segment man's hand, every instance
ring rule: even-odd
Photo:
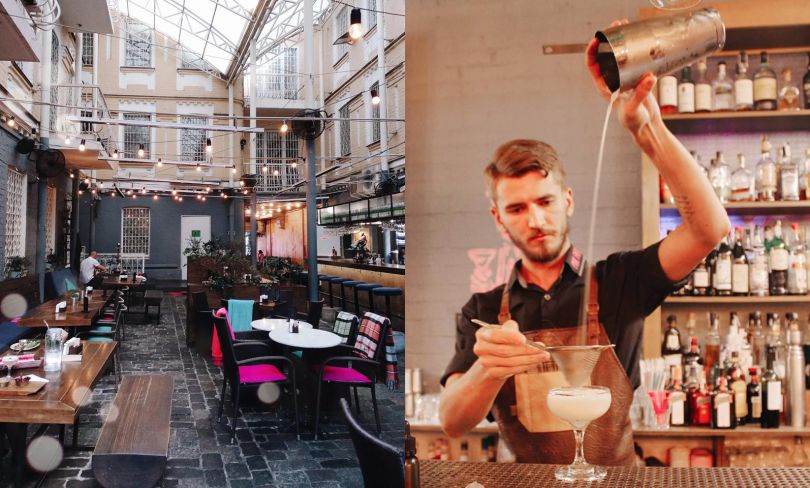
[[[656,101],[651,92],[658,78],[650,72],[646,72],[640,79],[633,88],[622,90],[615,104],[615,108],[620,122],[636,138],[642,128],[653,122],[661,122],[660,110]],[[601,75],[597,59],[598,39],[592,38],[586,49],[586,65],[597,90],[603,98],[610,100],[611,93]],[[621,25],[629,23],[626,19],[611,22],[610,27]]]
[[[549,359],[549,354],[526,344],[527,339],[519,330],[518,324],[510,319],[499,329],[480,328],[476,333],[476,343],[473,349],[484,369],[485,375],[491,379],[503,381],[514,375],[525,371],[529,368]]]

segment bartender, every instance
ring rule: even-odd
[[[570,426],[550,413],[545,402],[549,388],[567,385],[547,353],[526,345],[527,338],[551,345],[577,345],[580,303],[584,299],[597,306],[587,328],[589,343],[615,344],[615,348],[605,350],[591,375],[591,384],[610,387],[613,401],[607,413],[589,425],[585,447],[588,461],[603,465],[630,465],[635,461],[629,413],[634,388],[639,384],[638,364],[642,341],[643,321],[720,241],[731,228],[725,211],[697,163],[663,123],[658,105],[651,93],[657,77],[647,72],[633,88],[621,93],[614,105],[620,122],[638,146],[655,165],[672,191],[683,222],[665,238],[644,249],[611,254],[593,267],[590,297],[584,297],[587,261],[569,239],[569,221],[574,211],[573,191],[566,184],[563,163],[551,145],[535,140],[514,140],[501,145],[484,171],[491,201],[490,212],[498,229],[509,237],[521,255],[506,283],[488,292],[474,294],[462,309],[462,317],[457,326],[456,351],[441,380],[440,422],[444,431],[452,437],[462,436],[490,414],[498,423],[501,437],[520,462],[567,464],[573,459],[574,441]],[[586,64],[598,91],[608,100],[610,93],[600,74],[596,59],[597,41],[592,40],[587,49]],[[499,330],[478,328],[470,322],[474,318],[503,325]]]

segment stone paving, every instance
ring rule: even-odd
[[[120,353],[122,374],[161,373],[173,375],[176,388],[172,400],[171,433],[168,466],[160,487],[245,487],[256,486],[279,487],[362,487],[363,483],[356,456],[341,413],[333,407],[327,419],[321,423],[325,436],[316,441],[311,429],[302,431],[301,440],[297,438],[287,409],[262,404],[251,396],[249,390],[242,390],[242,416],[237,423],[236,441],[232,444],[229,428],[216,419],[222,380],[221,372],[211,361],[184,345],[185,300],[166,296],[163,302],[160,324],[144,324],[127,323],[125,340]],[[115,394],[112,375],[107,375],[97,385],[90,404],[82,410],[79,432],[79,445],[94,446],[107,410]],[[90,463],[91,452],[67,450],[60,467],[49,474],[43,487],[69,487],[100,486],[94,479]],[[400,389],[392,392],[380,383],[376,388],[382,427],[382,440],[397,446],[403,445],[404,425],[402,381]],[[360,388],[360,402],[363,412],[358,420],[373,433],[375,426],[369,390]],[[0,460],[0,471],[8,472],[10,461],[8,456]],[[128,322],[143,322],[136,307]],[[34,486],[36,477],[29,472],[25,486]],[[400,378],[404,369],[404,354],[399,354]],[[51,428],[47,434],[55,435],[57,429]],[[226,404],[226,413],[230,412],[229,400]],[[70,439],[71,431],[68,427],[66,439]],[[280,403],[286,403],[283,395]]]

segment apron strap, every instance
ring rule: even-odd
[[[587,310],[587,317],[586,321],[589,337],[596,337],[598,343],[599,333],[599,315],[598,292],[598,281],[597,281],[595,265],[590,265],[587,270],[586,277],[589,281],[589,292]]]
[[[511,315],[509,306],[510,302],[510,298],[509,283],[507,282],[504,287],[501,297],[498,319],[499,324],[503,325],[506,321],[511,320]]]

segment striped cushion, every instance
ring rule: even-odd
[[[333,332],[341,337],[341,343],[345,344],[355,331],[357,327],[358,319],[355,315],[345,311],[341,311],[337,316],[334,326]]]

